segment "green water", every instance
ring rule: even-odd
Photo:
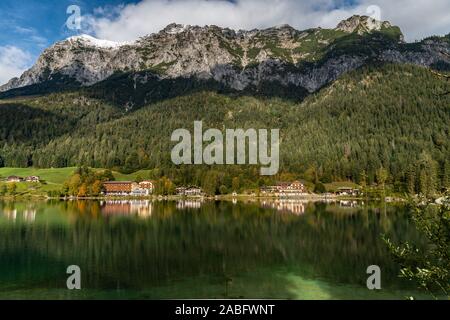
[[[139,202],[52,201],[48,202],[0,202],[0,299],[168,299],[191,298],[259,298],[304,299],[403,299],[407,296],[425,298],[429,296],[417,292],[414,285],[398,277],[399,267],[391,258],[381,238],[381,234],[386,234],[395,242],[406,240],[423,243],[410,219],[402,206],[371,205],[348,202],[329,204],[294,201],[280,202],[253,202],[145,201]],[[369,291],[366,286],[366,268],[371,265],[379,265],[382,272],[382,291]],[[79,265],[82,271],[82,291],[69,291],[66,287],[68,265]]]

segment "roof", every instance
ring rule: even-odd
[[[132,184],[136,182],[126,181],[106,181],[108,182],[104,182],[104,184]]]
[[[295,184],[305,185],[300,181],[294,181],[292,182],[280,182],[275,185],[278,187],[289,187]]]
[[[281,187],[285,186],[289,186],[292,184],[289,182],[280,182],[275,185]]]

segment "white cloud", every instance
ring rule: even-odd
[[[15,31],[20,34],[26,36],[21,39],[26,42],[31,42],[35,44],[40,48],[44,48],[48,45],[48,41],[45,37],[41,36],[37,30],[33,28],[23,27],[18,25],[14,27]]]
[[[11,78],[19,76],[27,69],[32,61],[32,58],[30,54],[17,47],[13,46],[0,46],[0,85],[8,82]]]
[[[356,0],[353,5],[344,5],[350,1],[344,0],[238,0],[231,1],[217,0],[142,0],[141,2],[118,7],[111,7],[99,8],[94,16],[84,17],[84,21],[88,24],[88,29],[100,38],[118,41],[130,41],[144,35],[159,31],[172,22],[195,25],[215,25],[237,29],[264,28],[287,23],[298,29],[303,29],[319,26],[331,28],[336,26],[339,21],[354,14],[368,14],[367,9],[373,5],[379,6],[382,20],[388,20],[401,27],[406,36],[407,40],[414,40],[436,34],[446,34],[450,32],[450,0]]]

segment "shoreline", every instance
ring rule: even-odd
[[[204,201],[242,201],[249,200],[253,201],[257,200],[270,201],[286,201],[293,200],[309,202],[332,201],[383,201],[383,199],[379,198],[354,197],[338,196],[324,196],[311,194],[311,195],[296,196],[290,197],[265,196],[249,195],[240,195],[198,196],[179,196],[175,195],[167,196],[128,197],[127,196],[113,197],[104,196],[96,197],[54,197],[30,195],[6,196],[0,196],[0,200],[25,200],[29,199],[34,200],[49,200],[72,201],[153,201],[157,200],[162,201],[197,200]],[[386,197],[385,202],[404,202],[408,199],[399,197]]]

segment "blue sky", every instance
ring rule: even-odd
[[[77,33],[76,31],[69,30],[65,25],[69,16],[66,12],[69,5],[79,5],[83,14],[92,13],[95,8],[107,6],[116,6],[120,4],[133,3],[133,1],[115,0],[97,0],[93,1],[71,0],[26,0],[22,1],[12,0],[2,0],[0,3],[0,14],[2,18],[0,21],[0,46],[14,45],[30,53],[34,56],[38,55],[42,50],[57,41],[68,37]]]
[[[354,14],[368,15],[381,20],[387,20],[401,27],[408,41],[418,40],[431,35],[442,35],[450,33],[450,0],[271,0],[20,0],[0,0],[0,85],[14,76],[18,76],[35,62],[40,53],[55,42],[77,34],[86,33],[98,38],[116,41],[132,41],[141,36],[159,31],[168,24],[174,22],[195,25],[205,25],[210,24],[237,29],[265,28],[287,23],[300,30],[312,27],[334,28],[338,22]],[[81,30],[70,30],[65,26],[68,18],[67,8],[72,5],[79,6],[83,21]]]

